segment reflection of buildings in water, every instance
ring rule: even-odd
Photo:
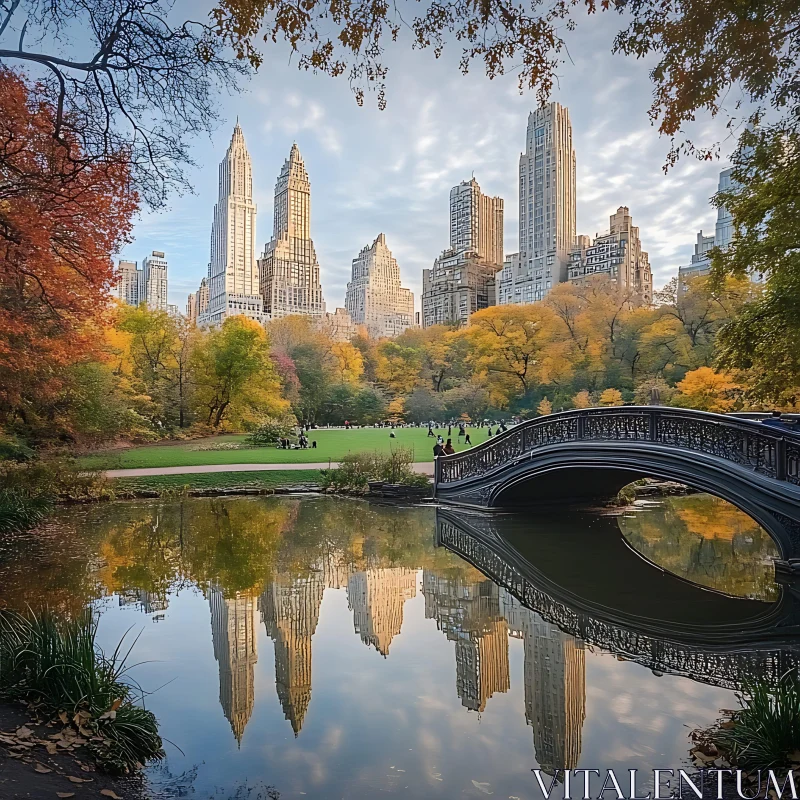
[[[141,609],[144,614],[150,614],[163,612],[167,610],[169,603],[166,592],[162,593],[155,593],[140,589],[131,589],[118,593],[118,602],[120,607],[130,605],[134,605]]]
[[[254,669],[257,659],[255,599],[238,593],[227,599],[219,588],[212,586],[209,596],[214,654],[219,664],[220,678],[220,702],[238,743],[240,743],[254,705]]]
[[[499,588],[490,580],[468,583],[439,576],[427,569],[423,573],[423,591],[425,598],[425,617],[436,620],[438,628],[444,632],[448,639],[456,643],[456,682],[458,695],[463,705],[472,710],[483,711],[487,701],[495,692],[507,692],[510,685],[508,650],[508,626],[501,613]]]
[[[400,632],[403,619],[403,606],[406,601],[416,596],[416,571],[405,568],[372,568],[353,573],[348,577],[347,586],[348,604],[354,615],[354,627],[363,642],[369,646],[373,646],[386,658],[393,638]]]
[[[541,769],[552,775],[558,769],[572,770],[577,767],[581,750],[582,728],[585,717],[585,653],[582,641],[560,631],[556,626],[546,622],[536,613],[524,607],[513,597],[503,590],[504,613],[511,629],[511,636],[522,639],[524,644],[524,684],[526,721],[532,726],[536,757]]]
[[[311,681],[312,637],[316,629],[326,583],[323,575],[313,574],[308,577],[297,578],[279,577],[269,585],[261,596],[260,607],[267,634],[273,639],[275,648],[276,690],[286,719],[290,721],[295,736],[300,732],[310,701],[311,693]]]

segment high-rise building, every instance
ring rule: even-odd
[[[118,261],[117,274],[116,295],[123,303],[134,306],[138,306],[140,302],[140,296],[142,295],[143,271],[138,269],[138,263],[125,260]]]
[[[519,156],[519,251],[517,264],[511,269],[502,269],[497,289],[499,302],[529,303],[543,299],[554,285],[567,279],[569,255],[576,241],[576,160],[568,109],[557,103],[552,103],[529,114],[526,139],[526,151]]]
[[[352,263],[352,276],[346,291],[345,306],[354,324],[366,326],[370,336],[377,338],[397,336],[413,325],[413,294],[401,285],[399,266],[387,245],[385,235],[381,232],[371,246],[365,246]]]
[[[457,251],[469,251],[474,253],[480,258],[499,264],[503,263],[503,225],[504,207],[503,200],[498,197],[490,197],[482,193],[479,185],[473,176],[472,180],[462,182],[450,190],[450,247]]]
[[[148,308],[155,310],[167,310],[168,284],[167,272],[168,266],[164,252],[158,251],[153,251],[143,261],[143,267],[145,294],[140,300],[145,302]]]
[[[471,314],[490,305],[494,292],[495,273],[503,264],[503,200],[498,197],[488,197],[482,194],[475,178],[452,188],[450,202],[450,247],[441,253],[430,269],[423,269],[422,322],[424,328],[438,324],[462,325],[467,323]]]
[[[292,314],[300,314],[321,317],[326,312],[320,280],[320,270],[310,232],[311,210],[311,199],[309,178],[297,145],[293,144],[288,158],[285,162],[276,183],[273,235],[258,263],[264,312],[272,319]]]
[[[197,324],[199,320],[206,312],[209,300],[209,292],[208,281],[205,276],[201,281],[197,292],[190,294],[187,302],[187,318],[190,323]]]
[[[574,283],[579,284],[596,275],[605,275],[616,282],[621,294],[628,296],[633,305],[650,305],[652,301],[652,276],[647,252],[642,250],[638,227],[633,226],[628,207],[621,206],[610,218],[609,232],[597,236],[593,242],[588,236],[578,236],[575,245],[570,254],[569,279]]]
[[[724,250],[730,246],[734,235],[733,219],[731,214],[725,206],[719,206],[717,213],[717,219],[714,235],[704,236],[702,230],[698,232],[694,251],[690,263],[679,268],[678,281],[678,292],[682,293],[686,288],[687,281],[693,278],[707,275],[711,268],[710,251],[717,247]],[[732,176],[732,167],[720,172],[717,188],[718,192],[735,190],[737,185]],[[751,279],[759,281],[763,280],[763,274],[753,274]]]
[[[143,261],[141,270],[136,262],[121,260],[118,264],[118,278],[116,288],[117,297],[126,304],[136,306],[145,303],[149,309],[167,311],[168,283],[168,264],[163,251],[152,251]]]
[[[257,207],[253,201],[251,161],[242,130],[237,121],[227,152],[219,167],[218,200],[215,206],[211,237],[211,254],[209,266],[209,300],[205,311],[199,319],[200,324],[219,325],[229,316],[241,314],[264,323],[263,303],[259,293],[259,280],[256,259],[256,223]]]

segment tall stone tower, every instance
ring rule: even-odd
[[[576,241],[576,158],[568,109],[557,103],[552,103],[531,113],[528,119],[525,152],[521,154],[519,164],[519,269],[522,274],[517,281],[521,302],[534,302],[543,298],[555,284],[566,280],[570,252]]]
[[[253,201],[252,188],[252,166],[242,130],[237,120],[227,152],[219,167],[218,201],[215,206],[211,237],[211,256],[209,266],[209,303],[199,322],[214,325],[221,324],[226,317],[241,314],[263,322],[262,302],[259,293],[258,271],[256,261],[256,206]]]
[[[273,236],[259,261],[260,285],[264,311],[271,319],[293,314],[302,314],[321,318],[326,311],[320,280],[320,270],[310,233],[311,201],[309,177],[297,145],[293,144],[288,158],[285,162],[276,183]]]
[[[363,248],[352,263],[352,277],[347,286],[345,307],[355,325],[366,325],[370,336],[376,338],[397,336],[412,325],[414,316],[413,295],[409,290],[401,286],[399,267],[386,243],[386,236],[381,232],[372,245]]]

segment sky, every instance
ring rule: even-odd
[[[387,109],[379,112],[374,94],[358,107],[347,81],[299,71],[284,46],[270,45],[260,71],[245,83],[241,95],[220,94],[219,107],[223,121],[212,136],[193,140],[192,156],[199,166],[188,173],[195,193],[171,198],[168,209],[140,215],[133,231],[134,240],[119,256],[140,262],[152,250],[165,250],[169,263],[169,301],[182,308],[207,271],[213,207],[217,197],[218,164],[224,156],[238,115],[252,160],[259,253],[271,237],[275,181],[294,140],[298,144],[311,180],[311,226],[328,311],[342,305],[353,258],[382,232],[399,264],[403,285],[413,290],[418,310],[423,271],[449,243],[449,188],[474,175],[484,193],[505,199],[504,252],[516,252],[518,237],[517,159],[524,148],[528,113],[537,106],[533,92],[519,93],[516,73],[488,81],[479,62],[466,77],[458,70],[459,47],[449,46],[438,61],[430,51],[415,51],[402,42],[388,50]],[[701,162],[685,157],[665,175],[663,169],[670,143],[651,124],[647,113],[653,94],[648,72],[653,62],[610,54],[614,34],[623,24],[616,14],[580,18],[577,31],[568,35],[569,60],[563,64],[551,99],[569,107],[577,162],[577,233],[593,235],[608,230],[608,217],[621,205],[628,206],[652,265],[656,288],[667,282],[690,257],[698,230],[712,233],[717,212],[709,203],[734,142],[723,142],[722,161]],[[699,118],[691,134],[705,143],[724,138],[723,121]]]

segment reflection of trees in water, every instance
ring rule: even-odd
[[[634,515],[624,515],[619,518],[620,529],[631,546],[656,564],[677,575],[704,586],[733,595],[771,601],[778,598],[779,590],[774,581],[773,559],[779,557],[775,544],[767,533],[750,517],[723,500],[704,493],[689,496],[664,498],[657,506],[638,508]]]

